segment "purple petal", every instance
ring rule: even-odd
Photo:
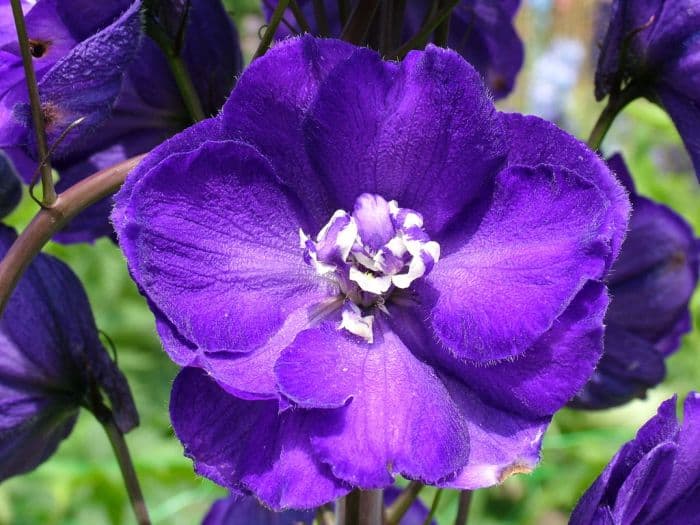
[[[356,337],[337,330],[337,323],[328,322],[323,325],[300,333],[292,345],[284,351],[275,368],[281,392],[301,407],[329,408],[346,406],[340,410],[312,412],[313,425],[331,430],[326,434],[312,437],[312,443],[319,458],[330,466],[337,477],[365,489],[384,487],[392,483],[395,474],[432,483],[453,473],[465,465],[469,448],[469,440],[464,423],[446,389],[430,367],[415,357],[396,335],[379,323],[375,323],[375,343],[367,344]]]
[[[279,179],[297,195],[312,219],[309,232],[317,233],[338,206],[331,201],[318,174],[312,169],[304,148],[304,131],[301,125],[317,92],[319,85],[336,65],[344,60],[355,50],[354,46],[340,41],[315,39],[309,36],[289,39],[277,44],[261,58],[254,61],[243,73],[223,110],[223,125],[229,135],[252,144],[271,162]]]
[[[538,465],[543,435],[550,422],[550,417],[538,418],[526,418],[483,401],[483,397],[456,379],[446,377],[445,381],[467,425],[470,444],[469,460],[466,466],[454,476],[439,484],[446,487],[472,490],[497,484],[516,474],[529,473]]]
[[[432,314],[432,324],[440,340],[457,356],[478,361],[489,361],[519,355],[529,348],[547,331],[589,279],[602,279],[609,256],[610,228],[606,217],[609,204],[596,186],[564,168],[542,165],[536,168],[512,166],[499,174],[487,212],[475,227],[467,223],[466,230],[477,228],[463,247],[439,261],[427,280],[438,290],[439,298]]]
[[[669,87],[663,86],[659,88],[658,93],[664,107],[672,119],[691,157],[696,174],[700,180],[700,108],[698,108],[698,102],[697,95],[691,98]],[[700,66],[694,76],[696,79],[700,74]],[[694,89],[697,91],[697,84]],[[694,61],[698,62],[697,57]],[[699,50],[696,57],[700,52]]]
[[[109,115],[111,108],[119,93],[124,72],[136,54],[141,36],[139,12],[140,1],[136,1],[113,24],[75,46],[49,70],[39,83],[39,88],[46,122],[47,140],[53,144],[68,127],[79,118],[85,118],[81,124],[68,133],[54,150],[54,155],[59,157],[69,150],[72,142],[78,140],[105,120]],[[28,106],[22,105],[16,109],[26,122],[30,120]],[[29,133],[31,143],[33,134]]]
[[[314,517],[314,512],[288,511],[276,513],[263,507],[254,497],[234,494],[228,497],[220,499],[215,502],[203,520],[202,525],[312,525]]]
[[[225,486],[250,490],[266,505],[273,509],[292,508],[312,508],[344,496],[350,489],[330,475],[330,469],[314,459],[309,444],[309,413],[302,410],[288,410],[278,415],[278,404],[274,401],[244,401],[224,392],[200,370],[186,367],[178,376],[173,386],[170,409],[173,426],[177,435],[184,445],[186,455],[194,460],[197,472]]]
[[[517,114],[502,114],[503,123],[507,130],[510,148],[508,161],[510,165],[520,165],[535,166],[539,164],[549,164],[566,168],[589,180],[603,192],[609,201],[605,223],[608,233],[612,235],[612,249],[607,262],[609,268],[619,253],[625,234],[630,214],[630,203],[624,188],[614,177],[605,163],[583,143],[558,128],[553,124],[534,116],[525,116]]]
[[[125,191],[131,190],[125,222],[116,224],[134,277],[145,294],[176,328],[180,335],[200,348],[212,351],[242,351],[257,348],[282,325],[288,314],[300,307],[313,305],[328,296],[327,285],[314,277],[302,260],[298,232],[304,222],[296,203],[277,185],[270,167],[251,146],[237,142],[206,142],[190,153],[173,154],[149,171]]]
[[[319,89],[318,96],[305,124],[308,154],[341,208],[351,209],[357,196],[364,192],[376,194],[423,214],[428,233],[436,232],[474,199],[503,163],[505,151],[500,123],[477,72],[456,53],[429,45],[425,52],[411,52],[400,65],[382,61],[378,53],[360,48],[346,61],[336,67]]]

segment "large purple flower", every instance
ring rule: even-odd
[[[494,96],[499,99],[507,96],[513,89],[516,77],[523,64],[524,58],[524,47],[515,29],[513,21],[521,0],[461,0],[451,14],[448,46],[458,52],[481,73]],[[328,29],[324,28],[319,22],[314,0],[297,0],[301,10],[315,35],[321,34],[339,36],[342,29],[337,0],[326,0],[322,2]],[[435,5],[433,1],[421,0],[407,0],[405,10],[405,14],[400,33],[402,39],[407,40],[417,33]],[[277,35],[282,38],[302,32],[290,9],[288,9]],[[263,0],[263,8],[268,19],[277,4],[277,0]],[[351,8],[358,2],[347,2]]]
[[[100,342],[87,298],[79,281],[66,265],[50,256],[41,254],[31,263],[10,299],[0,322],[0,480],[31,470],[47,459],[72,429],[81,406],[94,407],[96,391],[102,390],[108,397],[118,426],[124,433],[138,424],[138,418],[126,380],[116,367]],[[17,235],[10,228],[0,225],[0,256],[4,256]]]
[[[648,389],[660,383],[665,377],[665,359],[678,349],[682,335],[691,329],[689,301],[697,285],[700,260],[700,241],[696,239],[691,228],[683,218],[669,208],[637,194],[631,177],[621,156],[616,154],[609,161],[609,165],[629,190],[633,209],[630,221],[630,227],[619,257],[609,273],[607,281],[612,298],[606,317],[605,350],[593,376],[572,402],[573,406],[580,408],[606,408],[622,404],[635,397],[643,397]]]
[[[155,149],[131,175],[117,197],[113,220],[132,275],[148,299],[167,353],[184,368],[174,383],[171,402],[173,426],[200,473],[231,489],[251,491],[270,508],[309,508],[342,496],[353,487],[374,488],[390,486],[396,474],[428,483],[467,488],[487,486],[535,466],[543,433],[552,415],[582,387],[600,357],[607,292],[601,281],[619,250],[627,222],[629,200],[604,163],[581,143],[543,120],[496,112],[477,72],[456,53],[435,47],[409,54],[402,63],[384,62],[373,50],[306,36],[280,43],[245,71],[220,115],[191,128]]]
[[[686,398],[684,406],[684,421],[682,425],[677,421],[675,396],[661,404],[656,415],[639,430],[635,439],[625,444],[613,458],[606,468],[582,497],[571,516],[570,525],[617,525],[690,524],[697,523],[700,512],[700,395],[692,391]]]
[[[614,96],[624,88],[638,96],[643,96],[665,108],[675,123],[692,158],[697,174],[700,179],[700,0],[614,0],[610,13],[609,25],[603,43],[596,73],[596,96],[599,100],[608,95]]]
[[[54,153],[54,165],[62,176],[56,188],[61,191],[94,172],[151,149],[189,124],[190,119],[163,54],[153,41],[142,36],[138,2],[123,0],[99,3],[82,0],[40,0],[26,13],[29,36],[38,45],[34,60],[42,100],[47,112],[49,141],[55,140],[78,117],[88,117],[64,138]],[[182,54],[206,114],[214,115],[223,103],[241,66],[241,57],[236,32],[219,0],[195,0],[188,11]],[[5,44],[0,40],[0,148],[5,149],[24,179],[28,182],[35,169],[33,137],[29,124],[26,89],[15,35]],[[108,217],[112,199],[105,199],[78,216],[56,238],[63,242],[82,242],[113,233]],[[15,32],[11,16],[0,10],[0,34]],[[165,2],[170,14],[174,7]],[[167,18],[165,26],[175,23]]]

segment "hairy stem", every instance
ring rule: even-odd
[[[425,486],[421,483],[413,480],[408,486],[390,506],[386,509],[386,525],[398,525],[403,517],[414,502],[418,496],[420,492]]]
[[[285,11],[289,4],[289,0],[279,0],[273,12],[269,23],[264,33],[260,43],[253,57],[254,60],[264,55],[269,48],[273,38],[282,20]]]
[[[468,516],[471,503],[472,491],[466,490],[460,491],[458,509],[457,516],[455,521],[455,525],[466,525],[468,520]]]
[[[96,173],[72,186],[58,196],[53,206],[39,211],[30,223],[14,242],[0,263],[0,315],[1,315],[17,283],[30,263],[52,236],[80,212],[95,202],[116,192],[123,183],[127,175],[140,161],[146,155],[139,155]]]
[[[383,525],[383,495],[381,490],[364,491],[358,490],[354,490],[346,496],[338,501],[336,509],[336,525]]]
[[[108,416],[104,421],[100,420],[107,434],[116,457],[122,474],[127,492],[134,512],[139,525],[150,525],[150,520],[145,502],[125,438],[123,434],[117,426],[110,411]]]
[[[36,136],[37,154],[42,185],[42,205],[49,207],[53,205],[56,200],[56,194],[53,181],[52,170],[49,158],[45,130],[44,120],[35,72],[32,59],[32,54],[20,0],[11,0],[12,9],[23,65],[28,92],[34,129]]]

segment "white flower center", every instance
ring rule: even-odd
[[[300,238],[305,260],[319,275],[336,280],[347,300],[342,313],[342,321],[339,327],[372,342],[374,315],[363,315],[375,307],[385,312],[385,299],[396,289],[407,289],[417,279],[429,273],[440,258],[440,247],[438,243],[430,240],[423,228],[423,217],[413,210],[398,207],[396,201],[387,202],[379,195],[363,194],[357,199],[352,214],[342,210],[336,211],[314,240],[300,229]]]

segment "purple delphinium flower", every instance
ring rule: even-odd
[[[596,73],[596,96],[599,100],[608,95],[614,96],[624,88],[638,96],[642,96],[662,106],[672,118],[692,158],[698,178],[700,175],[700,0],[614,0],[611,8],[608,29],[603,41]]]
[[[451,14],[448,46],[458,52],[481,73],[495,98],[503,98],[511,92],[524,60],[524,47],[514,27],[514,18],[520,4],[520,0],[461,0]],[[421,0],[407,0],[403,22],[402,39],[407,40],[416,34],[434,6],[433,1]],[[323,0],[325,15],[328,21],[328,35],[339,37],[342,29],[337,0]],[[311,28],[314,35],[321,34],[321,26],[316,18],[312,0],[298,0],[298,4]],[[279,38],[287,37],[301,32],[290,9],[287,9],[284,19],[277,34]],[[263,0],[263,8],[268,20],[277,4],[277,0]],[[356,2],[349,2],[354,6]]]
[[[219,116],[190,128],[153,151],[128,178],[117,198],[112,218],[133,277],[148,300],[167,353],[184,368],[174,383],[171,401],[172,422],[198,472],[229,488],[252,492],[270,508],[311,508],[345,495],[352,487],[379,488],[391,485],[396,474],[428,483],[469,489],[490,485],[536,466],[542,435],[552,415],[584,385],[601,353],[607,292],[602,280],[618,251],[626,228],[629,201],[605,164],[581,143],[540,118],[497,113],[477,72],[455,52],[431,46],[424,52],[411,52],[402,63],[384,62],[376,52],[339,41],[306,37],[284,40],[246,69]]]
[[[61,176],[56,188],[61,191],[93,173],[151,149],[189,124],[190,118],[162,52],[153,41],[142,36],[138,9],[140,4],[122,0],[104,3],[88,2],[84,0],[40,0],[26,13],[29,37],[42,46],[42,54],[34,59],[42,98],[50,118],[47,128],[50,142],[77,118],[90,115],[90,119],[73,129],[55,151],[53,164]],[[188,11],[182,54],[206,114],[214,115],[224,102],[241,67],[241,57],[236,31],[219,0],[195,0]],[[0,79],[0,148],[5,149],[24,179],[28,182],[36,168],[32,130],[17,119],[23,116],[28,125],[28,107],[21,105],[27,98],[19,51],[14,39],[3,46],[0,41],[0,72],[7,68],[13,74]],[[108,218],[112,199],[104,199],[81,214],[55,237],[62,242],[83,242],[114,233]],[[0,12],[0,26],[14,28],[13,19]],[[162,20],[166,30],[176,22],[172,18],[173,12],[182,14],[182,10],[167,10],[171,17]],[[84,72],[85,78],[75,76],[75,71]]]
[[[253,497],[240,494],[232,494],[231,496],[217,500],[213,505],[203,520],[202,525],[312,525],[315,516],[313,511],[297,511],[291,510],[280,512],[275,512],[264,507]],[[429,514],[428,510],[420,499],[415,499],[400,521],[398,525],[423,525]],[[387,506],[394,502],[402,491],[395,487],[389,487],[383,492],[384,504]],[[436,525],[435,521],[431,520],[429,525]]]
[[[594,374],[584,388],[571,403],[573,407],[595,409],[606,408],[622,404],[635,397],[644,397],[646,390],[659,384],[665,377],[665,359],[679,348],[682,335],[691,329],[689,302],[697,284],[700,265],[700,241],[696,239],[690,226],[682,217],[669,208],[637,194],[633,181],[622,158],[618,153],[607,162],[630,192],[633,210],[630,220],[630,227],[621,251],[607,278],[611,301],[605,320],[606,328],[604,352]]]
[[[675,396],[661,404],[656,415],[641,428],[634,439],[623,446],[579,501],[570,519],[570,525],[646,525],[665,524],[674,525],[697,523],[700,512],[700,394],[691,391],[684,402],[684,420],[682,425],[677,421]]]
[[[51,256],[40,254],[31,264],[17,286],[0,321],[0,480],[32,470],[50,456],[72,429],[81,406],[94,407],[95,395],[100,389],[107,395],[117,424],[124,433],[138,424],[138,417],[126,380],[114,364],[100,342],[87,298],[80,282],[67,266]],[[4,256],[17,235],[11,228],[0,225],[0,258]]]

